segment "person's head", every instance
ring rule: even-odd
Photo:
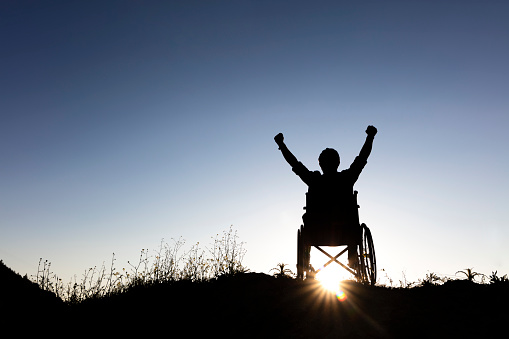
[[[323,173],[331,173],[336,172],[339,166],[340,162],[340,157],[337,151],[335,150],[330,148],[326,148],[326,149],[322,151],[318,159],[319,160],[319,164],[321,168]]]

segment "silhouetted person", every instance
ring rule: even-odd
[[[323,150],[318,159],[323,174],[318,171],[310,171],[290,152],[284,142],[283,134],[279,133],[274,139],[286,160],[290,165],[292,169],[308,186],[308,192],[306,196],[306,212],[303,216],[304,226],[311,231],[319,233],[337,230],[342,237],[347,239],[348,247],[349,266],[354,268],[357,262],[357,253],[355,237],[358,228],[357,209],[354,198],[353,187],[365,165],[371,152],[373,140],[378,130],[373,126],[368,126],[366,130],[367,136],[364,144],[360,152],[348,169],[338,172],[340,157],[336,150],[329,148]]]

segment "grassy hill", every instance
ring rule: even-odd
[[[57,337],[73,337],[77,336],[104,337],[108,335],[125,337],[144,336],[186,337],[199,338],[216,336],[231,338],[398,338],[421,337],[446,338],[503,337],[507,334],[505,323],[508,317],[509,283],[480,284],[466,281],[450,281],[442,285],[433,285],[410,288],[392,288],[362,285],[354,282],[342,283],[347,300],[339,301],[334,294],[325,290],[316,282],[274,277],[258,273],[244,273],[231,276],[224,276],[205,282],[177,281],[148,286],[138,286],[113,296],[87,300],[73,305],[64,303],[49,292],[40,290],[37,285],[20,276],[1,263],[0,274],[2,308],[9,313],[3,317],[2,326],[5,330],[12,328],[27,334],[50,334]]]

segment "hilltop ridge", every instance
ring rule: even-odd
[[[366,286],[353,282],[342,282],[343,289],[347,297],[345,301],[339,301],[334,294],[325,290],[316,281],[301,281],[285,278],[278,278],[260,273],[244,273],[231,276],[223,276],[207,282],[175,281],[147,287],[140,286],[110,297],[86,300],[80,304],[70,305],[59,302],[57,298],[41,291],[36,285],[14,273],[2,263],[0,273],[2,284],[2,301],[7,296],[6,288],[15,289],[22,298],[6,298],[16,311],[10,314],[10,325],[23,323],[20,319],[28,320],[24,330],[28,330],[27,326],[55,325],[62,334],[84,328],[89,330],[96,329],[101,335],[122,333],[150,335],[176,335],[182,332],[191,337],[196,337],[215,334],[222,337],[325,338],[397,338],[432,335],[439,338],[454,336],[468,337],[494,335],[502,333],[509,312],[505,305],[509,300],[509,284],[478,284],[466,281],[452,281],[439,286],[414,287],[409,289]]]

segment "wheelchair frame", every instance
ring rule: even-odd
[[[356,280],[362,283],[374,285],[377,277],[376,268],[376,260],[373,240],[370,230],[364,223],[359,225],[358,214],[357,196],[358,192],[354,190],[354,200],[357,208],[356,213],[356,227],[359,227],[359,236],[356,236],[357,263],[354,268],[349,267],[337,260],[342,255],[349,250],[347,247],[334,257],[319,246],[348,246],[344,241],[338,241],[331,245],[326,245],[314,243],[310,239],[303,224],[298,231],[297,242],[297,279],[311,278],[321,270],[332,263],[336,263],[345,269],[350,273],[355,276]],[[310,264],[310,255],[311,247],[314,247],[328,257],[329,259],[321,268],[315,271]]]

